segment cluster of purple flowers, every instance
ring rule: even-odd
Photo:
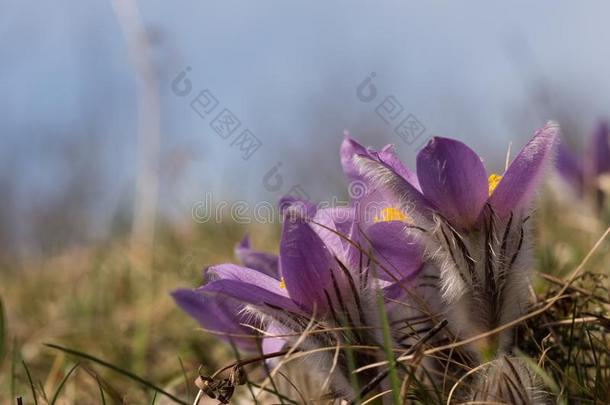
[[[244,351],[263,353],[266,359],[291,352],[316,353],[301,357],[312,364],[311,378],[320,380],[321,391],[349,401],[390,385],[387,377],[388,351],[378,349],[390,345],[397,356],[415,349],[424,339],[441,344],[480,335],[485,336],[461,348],[461,361],[474,366],[489,362],[487,376],[494,375],[493,367],[508,369],[527,388],[522,393],[518,386],[485,383],[496,399],[502,389],[511,396],[533,401],[536,396],[534,375],[522,364],[509,358],[515,341],[510,327],[499,333],[485,333],[519,318],[527,309],[529,289],[530,205],[549,165],[553,162],[560,129],[552,122],[538,130],[502,174],[487,173],[479,155],[458,140],[435,137],[418,153],[416,172],[403,165],[390,145],[376,152],[346,136],[340,150],[341,165],[349,182],[362,182],[367,189],[347,207],[319,209],[309,202],[286,197],[279,202],[284,219],[278,255],[252,250],[247,236],[234,249],[240,264],[222,264],[206,269],[204,285],[195,289],[182,289],[172,292],[177,304],[208,331],[213,331]],[[449,362],[432,357],[420,363],[430,381],[436,369],[439,375],[454,373],[458,379],[463,372]],[[580,182],[588,181],[575,164],[569,167]],[[469,398],[479,400],[492,398],[473,391]],[[353,370],[375,363],[381,364],[355,374]],[[607,170],[598,164],[585,172]],[[367,212],[368,207],[384,207],[374,214]],[[376,380],[380,383],[366,391],[367,383]],[[407,373],[409,369],[396,367],[399,373]],[[430,335],[441,327],[444,333]],[[360,390],[356,391],[353,375]]]

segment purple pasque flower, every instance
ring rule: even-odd
[[[546,168],[553,159],[559,128],[555,123],[549,123],[543,128],[538,130],[512,162],[503,175],[492,174],[488,176],[479,156],[462,142],[442,137],[433,137],[417,156],[417,181],[413,180],[412,172],[406,172],[392,160],[364,152],[353,157],[353,165],[367,181],[369,185],[391,196],[413,225],[405,230],[417,236],[426,249],[430,261],[439,267],[443,299],[447,303],[449,319],[454,330],[462,336],[472,336],[494,328],[517,318],[525,309],[527,302],[529,232],[525,224],[530,214],[530,203],[542,179]],[[480,358],[507,348],[512,344],[511,333],[508,332],[473,347]]]
[[[380,264],[378,276],[381,280],[394,281],[417,273],[422,266],[421,260],[413,260],[414,257],[421,257],[422,247],[414,236],[405,231],[412,223],[406,213],[402,209],[399,202],[394,195],[381,188],[372,186],[368,179],[362,175],[354,163],[354,157],[360,155],[387,165],[416,187],[419,187],[416,175],[403,165],[396,155],[392,145],[387,145],[380,151],[366,148],[351,138],[346,134],[341,146],[340,153],[343,170],[349,182],[350,195],[355,217],[349,233],[349,238],[352,244],[370,252]],[[352,249],[348,254],[352,259],[360,253],[360,249]]]
[[[575,191],[580,197],[591,197],[598,209],[602,207],[604,195],[601,182],[602,178],[610,174],[610,127],[608,121],[602,120],[598,124],[589,139],[583,155],[579,158],[575,157],[565,144],[561,143],[558,148],[557,165],[557,171],[561,176]]]
[[[240,349],[246,351],[258,351],[255,328],[256,324],[252,322],[252,317],[243,311],[244,305],[240,301],[211,292],[189,289],[179,289],[172,292],[172,296],[182,310],[199,322],[202,327],[209,331],[213,332],[223,339],[230,342]],[[244,266],[274,279],[279,282],[279,275],[278,256],[268,253],[255,250],[250,247],[249,237],[247,235],[235,246],[235,255]],[[209,278],[207,273],[205,278]]]
[[[362,250],[359,260],[354,260],[353,245],[349,239],[349,233],[354,229],[355,211],[353,207],[319,209],[309,203],[289,198],[280,203],[284,219],[280,241],[279,272],[275,273],[274,256],[251,250],[247,242],[242,242],[236,250],[245,265],[225,264],[210,267],[207,271],[208,283],[195,290],[178,290],[173,293],[178,305],[208,329],[254,335],[254,330],[264,330],[262,349],[264,353],[276,352],[286,345],[295,345],[299,340],[299,350],[326,348],[347,344],[379,347],[384,344],[376,296],[380,287],[388,305],[388,316],[392,322],[406,321],[410,313],[389,302],[404,296],[404,291],[410,288],[416,273],[395,273],[403,277],[395,281],[377,280],[371,270],[379,265],[368,258],[368,252]],[[345,355],[339,356],[338,366],[333,367],[334,352],[331,350],[312,356],[321,375],[332,374],[332,391],[349,398],[353,397]],[[354,351],[356,364],[360,366],[383,359],[382,351],[376,352]],[[402,254],[421,264],[421,251],[405,246]],[[388,235],[372,233],[368,240],[378,246],[385,246]],[[396,330],[396,346],[404,344],[405,331]],[[256,339],[250,339],[250,343],[241,347],[248,349],[256,348]],[[373,378],[364,372],[363,378]],[[224,321],[218,323],[215,315]]]
[[[257,342],[254,336],[254,332],[252,328],[247,326],[251,320],[249,316],[242,311],[243,305],[238,301],[230,298],[220,297],[216,294],[211,293],[207,294],[190,289],[179,289],[172,292],[172,296],[181,309],[198,322],[202,327],[234,345],[241,350],[252,352],[257,350]]]

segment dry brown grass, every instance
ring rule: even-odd
[[[119,237],[104,245],[70,250],[57,257],[43,258],[3,268],[0,290],[6,317],[5,355],[1,365],[0,402],[5,403],[22,395],[26,404],[32,401],[31,389],[21,359],[28,365],[40,403],[44,403],[44,392],[50,401],[62,378],[78,359],[47,347],[42,343],[53,343],[91,354],[138,375],[186,399],[193,394],[192,382],[199,364],[216,366],[229,357],[231,351],[212,336],[197,330],[197,325],[175,307],[168,292],[177,287],[194,286],[201,282],[201,271],[204,266],[233,259],[232,249],[245,230],[242,226],[228,225],[202,225],[179,229],[163,226],[157,236],[154,252],[154,269],[138,269],[138,258],[127,248],[127,238]],[[98,384],[91,372],[98,373],[126,403],[146,403],[152,400],[152,393],[119,374],[87,362],[90,373],[83,366],[76,369],[63,388],[60,403],[96,403],[101,400]],[[273,228],[250,229],[258,233],[254,238],[258,244],[267,239],[275,240]],[[187,392],[181,360],[191,388]],[[272,242],[267,242],[266,248],[271,248]]]
[[[102,245],[72,250],[56,257],[44,258],[3,267],[0,289],[5,315],[4,357],[1,361],[0,402],[9,403],[21,395],[26,403],[32,403],[32,390],[23,361],[27,366],[39,403],[49,403],[66,375],[75,364],[79,364],[63,385],[57,403],[101,403],[100,384],[107,404],[114,397],[126,403],[151,403],[155,397],[154,391],[118,372],[44,345],[50,343],[90,354],[150,382],[187,403],[191,403],[197,390],[193,384],[200,364],[208,375],[234,359],[231,349],[211,335],[199,331],[195,323],[176,308],[168,292],[179,286],[196,286],[200,281],[201,269],[206,265],[233,260],[232,248],[246,229],[231,223],[176,228],[165,225],[158,225],[152,271],[138,267],[138,254],[127,249],[127,238],[119,236]],[[608,393],[610,378],[610,355],[607,341],[609,330],[608,264],[610,260],[609,241],[604,241],[592,254],[573,283],[563,290],[566,275],[578,267],[606,226],[583,209],[547,198],[542,201],[536,214],[535,284],[539,309],[559,293],[563,297],[544,311],[522,323],[519,330],[520,348],[540,369],[541,373],[552,383],[547,387],[556,401],[591,403],[592,397],[601,400]],[[274,250],[278,230],[268,224],[249,228],[256,246],[268,250]],[[409,387],[410,399],[422,402],[432,397],[412,379],[404,382]],[[297,402],[309,393],[295,391],[280,374],[278,378]],[[240,387],[235,397],[250,404],[249,390]],[[261,377],[259,363],[248,366],[251,377]],[[421,361],[422,352],[405,362],[408,367]],[[171,402],[159,393],[155,403]],[[284,370],[289,377],[294,363]]]

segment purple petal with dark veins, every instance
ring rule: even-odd
[[[416,274],[421,267],[423,251],[421,245],[411,236],[406,232],[405,223],[400,221],[389,221],[376,223],[370,226],[366,232],[368,240],[373,248],[372,253],[373,257],[379,264],[377,271],[377,276],[381,279],[389,281],[396,281]]]
[[[318,210],[311,223],[311,226],[330,250],[332,254],[341,260],[344,260],[347,249],[349,236],[354,218],[354,208],[349,208],[338,207],[334,208],[326,208]]]
[[[271,289],[267,289],[260,286],[266,283],[253,284],[233,279],[219,279],[208,283],[204,286],[199,288],[198,291],[208,292],[221,294],[239,301],[245,304],[249,304],[258,307],[263,311],[275,311],[276,307],[295,312],[299,312],[299,308],[290,298],[285,295],[285,291],[279,287],[277,281],[261,273],[256,272],[260,275],[268,278],[273,281],[276,286]]]
[[[328,305],[324,292],[331,283],[331,271],[335,271],[337,265],[330,252],[318,235],[304,218],[291,218],[284,221],[280,243],[280,270],[287,289],[292,299],[310,312],[315,310],[317,314],[326,312]]]

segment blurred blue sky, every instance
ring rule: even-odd
[[[160,82],[162,154],[160,170],[162,210],[180,218],[189,217],[192,203],[211,190],[217,199],[273,200],[297,183],[314,199],[328,199],[340,186],[341,175],[337,155],[344,128],[373,147],[393,142],[409,164],[414,160],[416,148],[403,142],[375,113],[375,106],[391,94],[426,127],[426,136],[436,134],[458,138],[471,143],[493,166],[503,159],[509,140],[520,146],[532,131],[551,118],[565,124],[572,136],[582,136],[596,118],[610,115],[609,3],[604,1],[472,2],[353,1],[313,2],[157,1],[137,3],[153,48],[152,58]],[[81,198],[83,218],[104,225],[125,205],[129,208],[135,169],[136,85],[123,35],[110,1],[58,1],[52,3],[0,1],[0,116],[2,185],[8,198],[3,204],[4,215],[14,220],[42,207]],[[264,143],[248,161],[242,160],[239,152],[210,128],[210,119],[201,119],[189,106],[189,100],[171,93],[171,81],[187,66],[192,67],[189,77],[195,90],[207,89]],[[356,96],[356,86],[373,71],[379,96],[373,103],[362,103]],[[262,187],[262,178],[279,160],[285,181],[282,190],[271,192]],[[17,233],[27,239],[27,231],[14,224]]]

